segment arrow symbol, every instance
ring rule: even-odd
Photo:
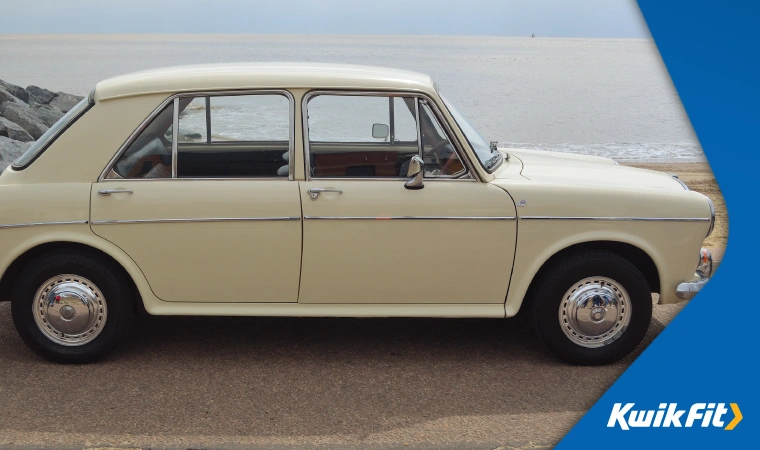
[[[733,420],[725,427],[725,430],[733,430],[738,423],[740,423],[743,418],[743,415],[742,415],[737,403],[731,403],[730,406],[735,416]]]

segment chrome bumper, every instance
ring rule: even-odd
[[[690,300],[696,295],[709,280],[712,274],[712,267],[713,265],[712,256],[709,250],[702,248],[700,251],[700,260],[695,275],[696,280],[692,281],[684,282],[678,285],[676,289],[676,296],[682,300]]]
[[[709,280],[709,278],[704,278],[698,281],[685,282],[678,285],[676,291],[676,295],[679,299],[684,300],[689,300],[693,298]]]

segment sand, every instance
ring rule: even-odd
[[[716,222],[714,231],[704,242],[703,247],[722,249],[726,248],[728,235],[728,220],[725,202],[719,187],[711,170],[708,163],[620,163],[630,166],[676,174],[690,189],[708,196],[713,201],[716,211]]]

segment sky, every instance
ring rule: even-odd
[[[595,37],[649,38],[649,32],[634,0],[315,0],[25,0],[0,0],[3,5],[0,33],[172,33],[335,34],[455,35],[522,36]]]

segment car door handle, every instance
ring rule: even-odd
[[[312,188],[308,190],[308,192],[312,200],[316,200],[319,197],[320,193],[327,192],[331,192],[341,194],[344,192],[340,189],[328,188]]]
[[[119,193],[132,194],[133,192],[132,190],[124,189],[105,189],[97,191],[99,192],[97,193],[102,196],[107,196],[112,194]]]

